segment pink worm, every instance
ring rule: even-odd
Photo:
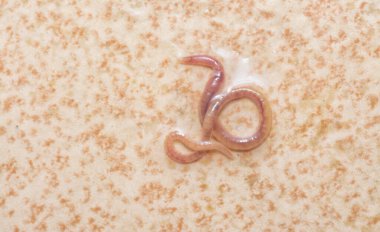
[[[208,80],[201,98],[199,113],[200,121],[202,125],[202,140],[199,142],[194,142],[182,133],[176,131],[171,133],[166,137],[165,144],[167,155],[173,160],[179,163],[191,163],[200,159],[205,155],[207,151],[215,150],[220,152],[229,158],[233,158],[232,154],[230,150],[251,150],[261,145],[270,134],[272,117],[268,101],[258,89],[243,86],[234,88],[228,92],[216,95],[222,84],[224,79],[224,72],[223,67],[219,61],[212,57],[205,55],[196,55],[183,58],[182,61],[183,64],[204,66],[213,69],[212,77]],[[252,101],[258,109],[260,126],[255,133],[247,137],[236,137],[227,132],[218,119],[218,117],[224,107],[231,102],[242,98],[246,98]],[[174,145],[176,141],[183,143],[188,149],[195,151],[187,155],[182,154],[175,150]],[[211,141],[211,136],[213,136],[220,142]]]

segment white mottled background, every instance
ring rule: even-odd
[[[376,0],[357,0],[287,1],[283,0],[225,1],[0,1],[0,231],[329,231],[380,231],[380,2]],[[200,96],[210,72],[206,69],[179,65],[178,60],[181,56],[201,53],[216,56],[224,63],[229,84],[242,80],[259,83],[265,90],[274,114],[272,134],[262,146],[250,152],[236,152],[237,159],[231,161],[218,154],[207,156],[195,164],[183,165],[172,162],[164,153],[163,144],[166,134],[179,128],[197,140],[200,134],[197,109]],[[221,120],[237,134],[253,130],[252,106],[241,100],[227,109]]]

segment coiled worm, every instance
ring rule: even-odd
[[[271,115],[271,110],[268,102],[259,88],[250,86],[240,86],[232,88],[230,91],[217,94],[221,87],[225,77],[223,67],[221,63],[213,57],[205,55],[196,55],[183,58],[181,62],[187,65],[198,65],[207,67],[213,70],[211,77],[208,81],[202,95],[199,108],[199,117],[202,128],[202,139],[198,142],[193,141],[184,134],[177,131],[172,132],[167,135],[165,142],[165,146],[167,154],[171,159],[179,163],[191,163],[200,159],[205,155],[207,151],[216,150],[229,158],[233,158],[232,154],[230,150],[237,150],[244,151],[254,149],[264,142],[270,133],[272,120]],[[218,118],[221,112],[225,106],[232,102],[244,98],[246,98],[253,102],[257,108],[259,113],[259,126],[255,133],[247,137],[237,137],[232,135],[223,127]],[[182,154],[174,148],[174,142],[180,142],[193,152],[190,154]],[[218,141],[211,141],[212,136]]]

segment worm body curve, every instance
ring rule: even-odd
[[[264,95],[258,87],[254,88],[250,86],[239,86],[232,89],[231,91],[223,93],[217,95],[224,81],[224,70],[222,64],[216,59],[210,56],[204,55],[197,55],[193,56],[185,57],[181,60],[181,64],[192,65],[197,65],[207,67],[213,70],[211,77],[208,81],[202,95],[199,106],[199,117],[202,128],[202,140],[199,142],[195,142],[180,132],[172,132],[166,137],[165,146],[167,155],[173,160],[179,163],[190,163],[195,162],[202,158],[208,151],[214,150],[219,152],[229,158],[233,157],[230,150],[238,150],[242,151],[254,149],[263,143],[270,133],[272,119],[271,110],[268,102]],[[223,127],[218,118],[224,107],[232,102],[244,98],[253,102],[259,111],[259,126],[255,133],[247,137],[240,137],[234,136]],[[193,152],[187,155],[179,153],[174,147],[174,142],[180,142]],[[210,141],[213,136],[219,142]]]

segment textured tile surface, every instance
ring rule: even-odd
[[[363,1],[344,0],[302,1],[186,1],[179,3],[172,1],[62,1],[2,1],[0,8],[0,231],[380,231],[380,17],[380,2],[375,0]],[[193,165],[179,165],[169,160],[164,153],[163,144],[166,134],[175,129],[180,129],[195,138],[199,138],[200,126],[197,118],[199,98],[210,72],[206,69],[179,65],[178,58],[185,55],[202,53],[214,55],[225,64],[229,86],[240,79],[260,83],[265,90],[274,114],[273,131],[267,141],[258,149],[248,152],[236,152],[237,159],[231,161],[218,154],[208,156]],[[237,133],[245,133],[253,128],[252,106],[242,101],[228,108],[222,118],[226,126]]]

